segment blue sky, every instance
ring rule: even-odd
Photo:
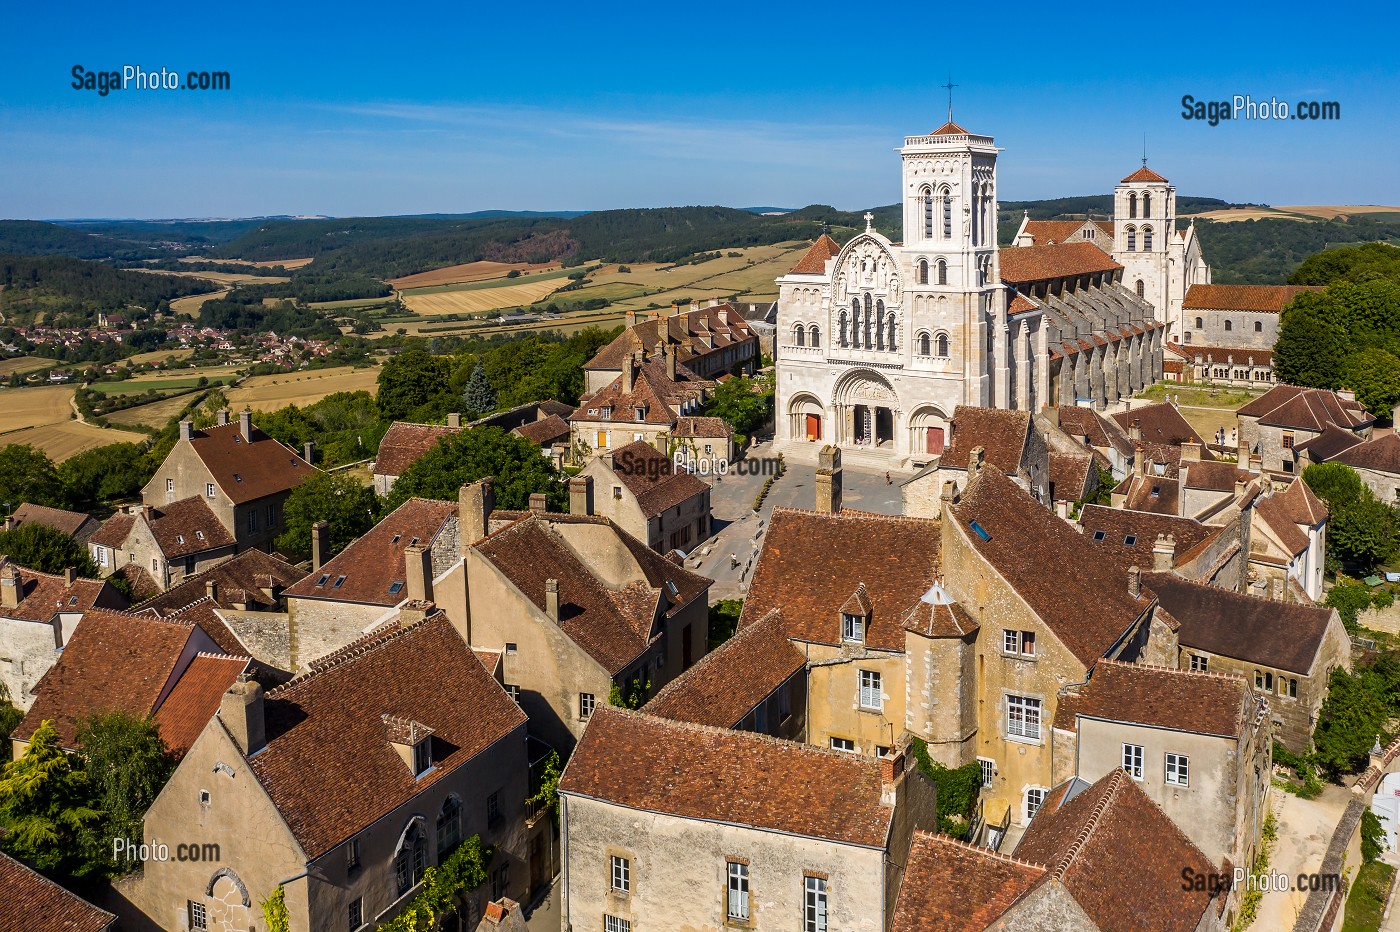
[[[1119,20],[1147,4],[729,4],[557,6],[538,4],[375,5],[350,0],[322,12],[284,4],[103,4],[75,13],[62,4],[23,4],[11,10],[0,68],[0,218],[191,217],[284,214],[370,215],[505,209],[579,209],[696,204],[801,206],[821,202],[852,210],[896,201],[901,137],[932,130],[946,117],[945,76],[953,72],[956,121],[1002,145],[999,194],[1005,200],[1105,192],[1138,164],[1145,132],[1151,164],[1185,193],[1259,203],[1400,203],[1400,60],[1389,45],[1400,16],[1393,4],[1339,14],[1277,4],[1255,9],[1184,3]],[[123,91],[104,96],[71,88],[71,67],[118,68],[230,71],[229,92]],[[1337,122],[1194,122],[1180,117],[1184,93],[1205,100],[1251,97],[1340,102]]]

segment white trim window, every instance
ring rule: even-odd
[[[595,695],[590,693],[579,693],[579,719],[582,721],[588,721],[591,717],[595,709],[596,703]]]
[[[1041,714],[1042,704],[1041,699],[1009,694],[1006,698],[1007,704],[1007,725],[1006,732],[1009,737],[1039,741],[1041,737]]]
[[[876,671],[859,670],[859,704],[862,709],[871,710],[881,710],[883,706],[882,691],[882,678],[880,673]]]
[[[1165,774],[1164,778],[1166,783],[1179,786],[1189,786],[1189,756],[1168,752],[1165,756]]]
[[[1144,769],[1143,765],[1144,755],[1143,746],[1125,743],[1122,746],[1122,768],[1135,780],[1144,780]]]
[[[749,892],[749,866],[745,863],[730,860],[727,864],[727,880],[726,917],[731,920],[748,921],[750,913]]]
[[[1025,793],[1025,799],[1026,821],[1030,823],[1043,805],[1048,791],[1042,787],[1029,787]]]
[[[831,749],[849,753],[855,753],[856,749],[854,741],[846,738],[830,737],[829,742]]]
[[[980,774],[981,786],[985,788],[990,788],[993,784],[993,779],[995,772],[995,762],[990,759],[977,757],[980,768]]]
[[[625,919],[609,915],[605,915],[605,932],[631,932],[631,924],[630,920]]]
[[[1036,653],[1035,644],[1035,632],[1031,631],[1005,630],[1003,648],[1004,654],[1028,657],[1034,657]]]
[[[610,867],[610,887],[612,891],[625,894],[630,893],[630,860],[619,856],[612,856]]]
[[[809,875],[804,878],[804,932],[828,932],[828,903],[827,882],[825,878]]]
[[[842,638],[844,642],[863,643],[865,639],[865,620],[864,616],[853,614],[843,614],[843,627]]]

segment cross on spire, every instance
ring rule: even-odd
[[[864,215],[864,219],[866,223],[866,232],[870,232],[872,229],[874,214],[868,210]]]
[[[953,88],[958,86],[951,81],[951,72],[949,72],[948,79],[948,83],[941,86],[948,91],[948,122],[951,123],[953,111],[952,94]]]
[[[1143,167],[1146,167],[1148,159],[1147,156],[1147,150],[1146,135],[1144,132],[1143,139],[1143,150],[1142,163]]]

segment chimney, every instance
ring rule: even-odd
[[[969,483],[977,474],[985,461],[985,448],[981,446],[977,446],[972,449],[969,457],[968,470]]]
[[[313,465],[313,455],[314,441],[305,441],[303,448],[303,460],[309,465]]]
[[[1236,455],[1238,468],[1247,469],[1250,463],[1250,451],[1248,442],[1241,436],[1237,441]]]
[[[668,381],[675,382],[677,378],[677,365],[676,348],[668,346],[664,351],[665,365]]]
[[[256,681],[239,679],[225,692],[220,703],[219,717],[244,755],[250,757],[265,746],[265,727],[263,689]]]
[[[698,300],[692,300],[690,304],[690,311],[695,312],[700,311],[700,304]]]
[[[629,396],[633,390],[635,371],[635,363],[632,357],[630,356],[624,360],[622,374],[622,393]]]
[[[69,586],[73,585],[77,579],[77,573],[75,567],[66,567],[64,571],[65,583]]]
[[[1134,476],[1143,478],[1146,474],[1146,454],[1145,449],[1141,443],[1135,445],[1134,462]]]
[[[184,441],[192,440],[193,423],[189,420],[183,420],[179,422],[179,440]]]
[[[960,500],[960,494],[956,482],[950,480],[944,482],[943,488],[941,494],[941,500],[946,504],[957,504]]]
[[[881,778],[881,805],[896,806],[898,785],[905,773],[906,759],[904,750],[892,751],[888,754],[879,758],[879,762]]]
[[[1180,457],[1183,462],[1198,462],[1201,458],[1201,444],[1194,441],[1185,441],[1180,446]]]
[[[1129,439],[1135,442],[1142,441],[1142,435],[1140,419],[1134,418],[1131,423],[1128,432]]]
[[[437,611],[435,603],[430,600],[410,600],[402,605],[399,610],[398,622],[401,628],[408,628],[421,623]]]
[[[547,510],[547,502],[545,493],[538,492],[529,494],[529,509],[532,514],[541,515],[545,514]]]
[[[140,507],[140,513],[145,523],[149,526],[153,520],[153,506],[146,504],[142,504]]]
[[[12,564],[6,564],[0,572],[0,606],[7,608],[16,608],[24,598],[23,587],[18,569]]]
[[[450,428],[461,428],[461,414],[455,412],[447,414],[447,426]]]
[[[313,523],[311,530],[311,554],[312,572],[319,571],[327,561],[327,553],[329,542],[329,531],[328,522],[323,520]]]
[[[1129,567],[1128,572],[1128,594],[1136,601],[1140,596],[1140,581],[1141,571],[1138,566],[1134,565]]]
[[[433,580],[430,548],[420,544],[407,547],[404,552],[404,568],[406,584],[405,588],[407,599],[414,602],[433,600]]]
[[[678,302],[673,301],[671,304],[669,314],[668,316],[677,316],[680,312],[679,306]]]
[[[569,481],[569,513],[573,515],[593,515],[593,479],[589,476],[574,476]]]
[[[1281,578],[1274,578],[1272,581],[1272,599],[1279,601],[1285,601],[1286,590],[1285,587],[1285,580]]]
[[[1174,556],[1175,543],[1173,535],[1166,535],[1158,534],[1153,549],[1153,568],[1155,572],[1169,572],[1172,568]]]
[[[246,409],[239,413],[239,431],[245,443],[252,443],[252,414],[251,410]]]
[[[205,587],[206,597],[212,601],[217,602],[218,598],[218,585],[216,580],[211,579],[206,581]]]
[[[552,622],[558,623],[560,616],[559,587],[559,581],[555,578],[546,579],[545,588],[546,613]]]
[[[718,321],[722,326],[727,326],[729,322],[729,310],[727,306],[721,307],[717,314]]]
[[[828,444],[819,452],[819,462],[816,474],[816,492],[815,511],[825,514],[839,514],[842,509],[842,481],[840,449]]]
[[[484,477],[476,482],[463,485],[459,491],[459,534],[461,555],[465,556],[470,546],[485,537],[488,533],[490,516],[494,508],[494,497],[491,477]]]
[[[1057,515],[1062,519],[1069,521],[1069,510],[1070,502],[1066,500],[1063,499],[1055,501],[1055,510]]]
[[[716,307],[720,304],[720,300],[717,296],[713,296],[708,299],[708,307],[712,308]]]
[[[629,329],[637,324],[636,311],[628,309],[625,314],[625,324]]]
[[[217,424],[220,426],[228,425],[230,421],[230,412],[228,408],[221,408],[217,413]]]

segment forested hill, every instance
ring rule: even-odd
[[[61,256],[24,256],[0,255],[0,307],[8,322],[25,322],[34,312],[45,311],[51,316],[72,313],[83,315],[99,309],[112,310],[133,306],[153,310],[163,302],[179,297],[208,291],[211,287],[208,281],[162,274],[123,271],[104,264]]]
[[[60,255],[83,259],[111,259],[130,261],[193,254],[239,235],[261,223],[258,219],[217,221],[69,221],[61,223],[24,220],[0,220],[0,254],[21,255]]]

